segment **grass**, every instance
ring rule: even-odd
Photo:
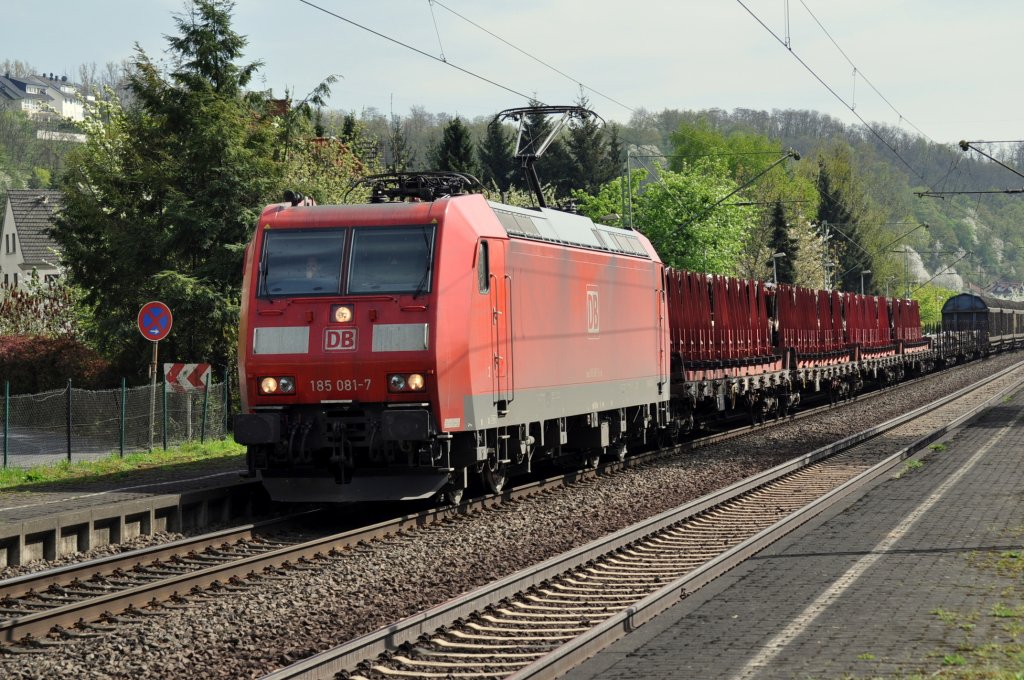
[[[103,459],[71,462],[64,461],[55,464],[26,468],[8,467],[0,470],[0,491],[14,488],[88,479],[99,476],[125,476],[134,471],[170,465],[180,465],[239,455],[244,452],[244,447],[230,440],[219,440],[201,444],[193,442],[169,449],[127,454],[123,458],[116,454]]]
[[[967,664],[967,659],[962,655],[958,653],[953,654],[944,655],[943,665],[950,666],[963,666]]]
[[[974,622],[978,620],[979,616],[977,613],[961,614],[960,613],[939,608],[930,612],[939,618],[939,620],[949,626],[958,628],[962,630],[969,631],[974,629],[976,624]]]
[[[909,472],[922,468],[924,464],[920,459],[912,459],[905,462],[904,466],[899,471],[893,475],[892,479],[899,479]]]
[[[940,608],[931,611],[947,628],[950,633],[958,630],[960,634],[948,634],[946,649],[935,650],[929,657],[940,663],[934,672],[920,676],[897,676],[904,680],[934,678],[945,680],[1024,680],[1024,601],[1021,583],[1024,578],[1024,546],[1007,549],[982,551],[976,549],[965,556],[968,564],[974,569],[990,575],[994,574],[1006,579],[1003,584],[978,590],[978,604],[989,603],[981,609],[963,613]],[[1024,534],[1024,527],[1015,527],[1002,530],[1004,535],[1018,539]]]
[[[937,443],[929,445],[929,449],[935,452],[941,452],[946,450],[947,446],[942,443]]]

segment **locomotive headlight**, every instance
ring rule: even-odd
[[[283,395],[294,394],[295,390],[295,381],[294,377],[288,376],[266,376],[258,379],[259,390],[260,394],[267,395]]]
[[[388,387],[390,392],[416,392],[424,390],[425,386],[425,380],[422,374],[415,373],[411,374],[392,374],[388,376]]]
[[[339,323],[347,323],[352,321],[354,314],[353,309],[351,305],[333,305],[331,308],[331,313],[330,317],[332,322]]]

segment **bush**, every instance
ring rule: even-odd
[[[74,387],[85,389],[101,389],[115,386],[111,365],[93,350],[74,338],[18,335],[0,337],[0,381],[9,381],[11,394],[34,393],[65,387],[70,378]]]

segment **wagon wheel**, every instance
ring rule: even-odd
[[[506,464],[489,460],[481,472],[481,479],[486,490],[494,494],[499,494],[504,490],[508,477],[508,469]]]
[[[583,452],[585,464],[588,469],[595,470],[599,467],[603,449],[590,449]]]
[[[754,426],[764,422],[764,414],[759,402],[751,400],[749,404],[749,413],[751,425]]]
[[[789,413],[789,407],[790,397],[788,392],[785,392],[778,397],[778,407],[777,411],[778,417],[785,419]]]
[[[617,441],[609,449],[611,459],[618,462],[622,462],[626,459],[628,452],[628,448],[625,441]]]

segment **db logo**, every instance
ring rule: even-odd
[[[356,349],[357,345],[357,334],[355,328],[348,328],[340,329],[326,328],[324,335],[324,351],[352,351]]]
[[[595,286],[587,286],[587,332],[590,334],[600,334],[600,320],[598,291]]]

